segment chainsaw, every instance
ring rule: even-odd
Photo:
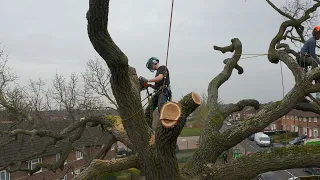
[[[148,80],[145,78],[141,76],[139,77],[140,87],[140,91],[145,90],[149,87],[152,85],[148,84]]]
[[[148,80],[145,78],[141,76],[139,77],[140,87],[140,91],[145,90],[147,90],[147,94],[148,100],[151,95],[152,97],[152,93],[149,93],[148,88],[149,87],[151,87],[151,84],[148,84]]]

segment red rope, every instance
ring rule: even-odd
[[[167,48],[166,59],[166,64],[165,73],[167,70],[168,56],[169,52],[170,40],[172,22],[172,18],[173,10],[174,0],[172,0],[171,14],[170,19],[169,31],[168,40]],[[166,77],[164,77],[164,81],[162,87],[162,92],[160,97],[160,101],[158,101],[158,109],[160,113],[160,111],[159,107],[161,100],[162,102],[163,91],[164,93],[164,88],[163,88],[165,84],[166,80]]]

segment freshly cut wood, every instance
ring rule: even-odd
[[[172,102],[168,102],[164,104],[160,112],[160,117],[159,119],[161,123],[165,128],[169,128],[172,127],[177,124],[181,116],[181,105],[178,103]],[[189,98],[190,104],[190,105],[194,104],[199,105],[201,102],[199,95],[193,92],[191,94],[191,98]],[[192,101],[194,102],[191,102]]]
[[[156,135],[152,134],[149,141],[149,145],[153,145],[155,142],[155,136]]]
[[[199,95],[197,93],[193,92],[191,93],[192,97],[192,98],[195,104],[200,105],[201,104],[201,100]]]
[[[160,116],[160,120],[164,119],[165,120],[172,120],[176,121],[180,118],[181,114],[181,109],[179,104],[174,102],[169,102],[165,103],[161,109]]]

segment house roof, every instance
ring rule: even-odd
[[[288,113],[285,115],[292,115],[302,117],[320,117],[320,114],[315,113],[310,111],[305,111],[293,109]],[[242,111],[234,112],[235,113],[253,113],[258,111],[254,109],[254,108],[250,106],[245,106],[247,107],[244,107]]]
[[[46,148],[46,144],[53,138],[35,136],[33,140],[28,135],[18,136],[17,140],[10,143],[4,146],[1,145],[14,138],[6,135],[0,135],[0,166],[2,166],[14,160],[21,159],[21,157],[26,157],[31,155],[34,153],[44,151],[39,155],[35,156],[31,159],[53,155],[63,151],[67,147],[68,143],[62,141],[67,141],[69,137],[75,134],[77,130],[74,130],[65,140],[59,141],[54,145],[51,145]],[[86,128],[82,134],[80,139],[74,142],[73,145],[80,148],[84,146],[100,146],[105,143],[109,141],[113,137],[109,133],[102,130],[100,126],[92,127],[86,126]],[[69,125],[73,123],[72,121],[63,119],[58,120],[48,120],[42,121],[38,124],[36,129],[47,130],[54,132],[60,132]],[[0,130],[4,130],[25,129],[32,130],[34,125],[30,124],[22,123],[18,125],[14,126],[12,122],[0,123]]]
[[[320,117],[320,115],[316,113],[308,111],[304,111],[293,109],[286,115],[292,115],[302,117]]]

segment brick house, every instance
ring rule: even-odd
[[[310,138],[318,138],[319,136],[320,116],[320,115],[312,112],[307,112],[293,109],[286,115],[276,121],[276,123],[277,129],[286,130],[292,132],[299,132],[299,135],[306,135]]]
[[[257,113],[257,109],[256,111],[253,107],[249,106],[245,106],[247,107],[244,107],[241,111],[235,112],[230,115],[228,119],[230,119],[235,122],[235,121],[239,121],[249,118]]]
[[[235,121],[239,121],[250,118],[251,117],[255,115],[259,110],[255,110],[254,108],[250,106],[247,106],[243,108],[242,111],[235,112],[228,118],[231,119],[235,122]],[[264,129],[272,130],[276,130],[277,126],[276,128],[276,122],[274,122],[272,123]]]
[[[17,167],[17,163],[11,165],[0,172],[0,180],[65,180],[73,178],[74,175],[80,173],[87,163],[86,159],[91,159],[96,155],[106,142],[110,141],[112,137],[109,133],[102,130],[100,126],[92,127],[87,126],[82,134],[80,139],[74,142],[73,146],[84,149],[87,155],[87,156],[80,151],[74,150],[70,152],[62,170],[58,169],[55,173],[44,168],[30,176],[27,172],[20,171],[12,172],[6,171],[9,169],[13,170]],[[18,159],[23,159],[20,167],[26,169],[33,169],[39,161],[46,164],[53,164],[57,162],[61,156],[61,154],[67,147],[68,143],[59,141],[55,144],[49,145],[47,149],[45,145],[53,139],[51,138],[34,136],[33,142],[29,136],[19,136],[17,140],[10,143],[4,146],[0,147],[0,168]],[[59,132],[72,123],[70,120],[63,119],[61,120],[47,120],[41,124],[42,129],[47,129],[54,132]],[[105,154],[104,159],[115,159],[116,157],[117,143],[114,143],[111,149]],[[13,126],[13,122],[7,121],[0,121],[0,130],[9,130],[10,126]],[[14,129],[20,128],[25,129],[32,129],[29,124],[20,124],[14,126]],[[7,136],[0,136],[0,146],[9,140]],[[40,154],[27,159],[25,157],[29,156],[37,152],[41,152]],[[75,135],[76,131],[70,134]]]

